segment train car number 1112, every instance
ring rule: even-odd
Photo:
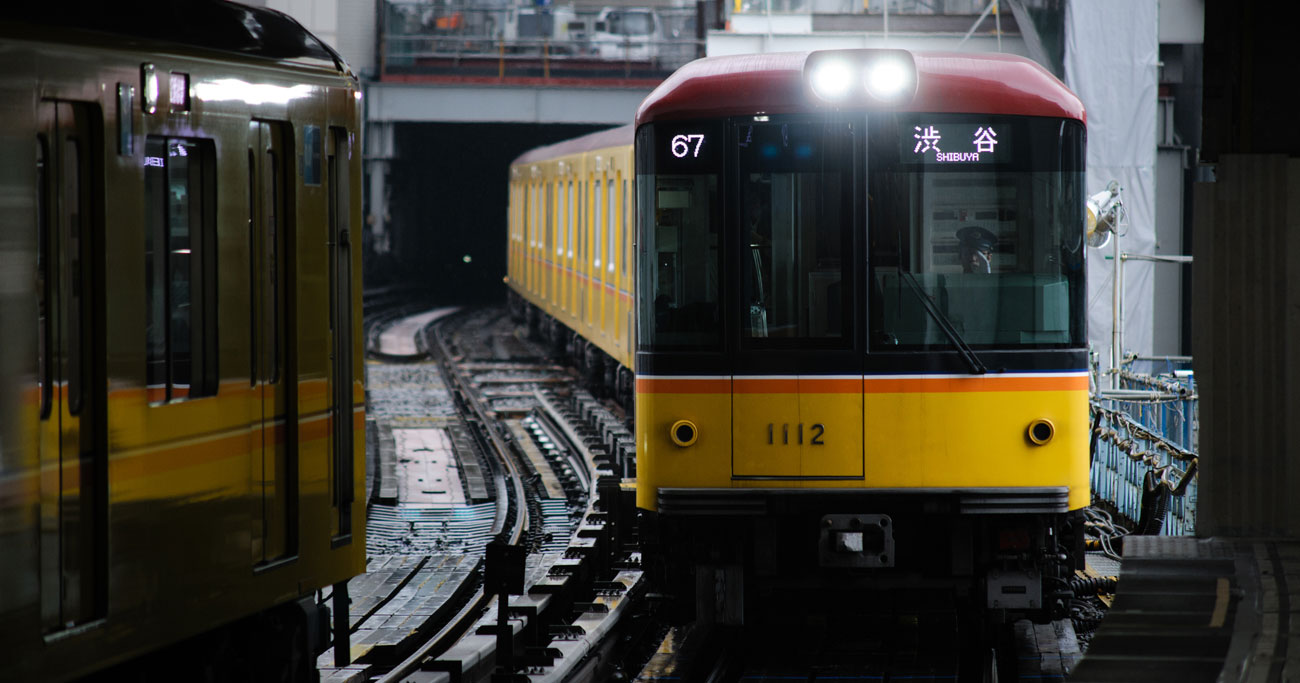
[[[809,431],[810,445],[825,445],[823,439],[825,428],[822,423],[811,424]],[[782,445],[790,445],[791,433],[791,425],[783,423],[780,436]],[[801,422],[796,427],[795,433],[796,443],[802,445],[805,441],[804,426]],[[769,423],[767,430],[767,442],[770,446],[775,444],[776,432],[774,423]]]

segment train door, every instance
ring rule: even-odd
[[[571,200],[566,203],[566,195],[564,191],[564,183],[561,179],[557,186],[557,214],[558,214],[554,255],[558,277],[558,305],[561,310],[568,311],[567,294],[571,283],[565,273],[565,245]]]
[[[623,249],[620,270],[623,284],[622,289],[630,293],[634,288],[634,283],[629,265],[634,257],[634,251],[629,232],[629,226],[634,223],[632,217],[636,215],[629,202],[632,198],[628,191],[628,181],[620,175],[621,190],[620,213],[619,217]],[[624,350],[630,358],[634,342],[634,311],[635,301],[629,297],[625,311],[625,324],[626,332],[623,345]]]
[[[733,255],[737,265],[740,325],[733,390],[733,477],[828,479],[857,478],[863,475],[862,369],[855,336],[853,297],[856,211],[853,200],[854,128],[852,122],[791,120],[736,125],[737,184],[731,189],[736,240]]]
[[[592,241],[591,260],[588,266],[590,270],[590,286],[592,294],[592,309],[584,321],[586,329],[584,333],[594,340],[602,330],[603,276],[602,259],[603,213],[605,209],[601,189],[601,178],[599,172],[592,177],[591,185],[592,202],[591,227]]]
[[[547,181],[544,186],[544,191],[546,203],[545,212],[545,230],[541,237],[542,241],[540,251],[543,261],[543,265],[554,264],[547,269],[544,280],[543,297],[553,306],[557,306],[559,302],[557,293],[560,286],[560,276],[558,272],[559,262],[555,260],[551,253],[553,242],[554,227],[556,220],[556,196],[558,183],[554,181]]]
[[[252,554],[254,564],[270,563],[294,554],[296,542],[296,420],[291,419],[292,385],[287,359],[293,342],[288,321],[293,320],[289,306],[291,252],[288,172],[291,167],[288,137],[283,124],[263,121],[250,122],[249,191],[250,373],[253,408],[251,475],[253,507]]]
[[[603,227],[605,250],[605,287],[603,291],[601,321],[602,333],[608,336],[618,337],[612,328],[618,300],[618,281],[615,269],[616,252],[616,209],[613,174],[609,172],[605,181],[605,222]]]
[[[39,188],[38,215],[38,320],[40,508],[41,608],[43,630],[50,633],[101,618],[106,612],[107,566],[107,465],[103,263],[103,219],[94,201],[99,140],[96,136],[98,112],[88,104],[49,101],[41,103],[37,153]]]
[[[568,208],[565,220],[566,241],[565,252],[562,258],[563,268],[566,285],[565,310],[577,314],[575,300],[579,284],[576,278],[577,265],[574,260],[574,243],[577,230],[577,212],[574,184],[571,178],[567,183]]]
[[[351,507],[354,499],[353,440],[354,429],[353,406],[353,254],[350,231],[351,143],[347,129],[331,128],[327,144],[329,204],[330,290],[330,377],[328,398],[330,402],[331,434],[331,501],[335,514],[332,520],[332,538],[344,543],[351,533]]]

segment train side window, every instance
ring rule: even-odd
[[[249,292],[250,298],[248,310],[249,318],[248,322],[250,350],[249,361],[250,365],[249,386],[256,386],[258,379],[257,369],[258,365],[258,309],[255,303],[257,287],[253,284],[258,281],[258,264],[255,256],[257,248],[257,234],[255,229],[257,214],[256,159],[252,149],[247,151],[248,171],[248,208],[247,241],[249,268]]]
[[[145,142],[146,220],[145,257],[146,271],[146,378],[151,404],[215,395],[217,384],[216,275],[215,225],[215,152],[212,140],[149,136]]]
[[[553,238],[554,224],[557,219],[556,213],[558,189],[555,180],[545,184],[544,192],[546,200],[545,219],[545,229],[543,235],[542,250],[541,255],[544,260],[549,261],[549,250],[553,248],[554,242]],[[555,301],[557,286],[558,282],[553,284],[554,276],[551,272],[546,272],[544,276],[543,295]]]
[[[556,255],[563,256],[568,220],[568,206],[566,203],[566,198],[561,186],[561,190],[558,194],[559,213],[560,217],[557,233]]]
[[[621,196],[619,216],[619,220],[621,225],[622,239],[621,243],[623,253],[622,266],[622,274],[625,278],[628,273],[628,264],[631,259],[631,246],[628,239],[628,222],[627,218],[630,213],[630,208],[628,204],[627,179],[621,179]]]
[[[37,137],[37,251],[36,285],[37,303],[37,333],[38,337],[37,358],[40,419],[44,420],[50,417],[52,408],[51,345],[52,340],[50,300],[51,265],[49,240],[50,230],[49,222],[50,212],[49,199],[48,140],[44,134]]]
[[[599,192],[599,179],[596,179],[593,194],[594,209],[593,218],[594,247],[592,251],[593,277],[600,277],[600,272],[602,249],[602,232],[603,224],[602,217],[604,208],[602,193]]]
[[[637,350],[642,351],[719,351],[722,347],[721,300],[722,234],[719,173],[721,169],[721,126],[717,124],[672,124],[649,124],[637,131],[636,147],[637,239],[638,243],[637,286]],[[694,135],[700,150],[698,156],[675,154],[672,143]]]
[[[60,249],[70,260],[71,281],[69,289],[69,309],[72,313],[63,318],[65,329],[60,332],[68,341],[66,389],[68,410],[71,415],[79,414],[82,405],[83,369],[83,354],[79,349],[80,345],[87,342],[82,336],[84,318],[81,314],[86,295],[82,284],[83,262],[83,241],[91,236],[83,234],[80,214],[86,207],[81,206],[82,192],[82,166],[80,139],[69,137],[63,141],[61,179],[61,211],[68,223],[67,241]]]
[[[614,256],[615,252],[613,239],[616,234],[615,228],[616,212],[614,189],[614,180],[609,178],[606,182],[606,205],[607,215],[605,231],[606,235],[606,257],[607,269],[610,273],[614,273]]]

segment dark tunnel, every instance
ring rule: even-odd
[[[608,127],[599,125],[565,124],[409,124],[397,124],[395,146],[403,155],[392,162],[389,178],[392,249],[388,255],[367,254],[364,277],[366,289],[399,284],[427,288],[430,300],[443,304],[474,304],[504,301],[503,278],[506,272],[506,231],[508,166],[513,159],[530,149]]]

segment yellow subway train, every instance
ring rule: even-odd
[[[967,614],[1044,619],[1064,612],[1070,597],[1064,582],[1082,563],[1082,508],[1088,505],[1088,386],[1084,304],[1086,114],[1078,98],[1046,70],[1024,58],[990,54],[953,54],[864,49],[706,58],[681,68],[643,101],[633,125],[528,152],[510,167],[509,282],[515,308],[558,345],[591,356],[618,395],[624,371],[634,370],[637,494],[644,559],[683,615],[720,623],[760,622],[777,596],[833,590],[845,601],[887,602],[903,590],[942,590]],[[605,199],[610,177],[635,189]]]
[[[634,307],[633,284],[634,176],[632,146],[633,127],[629,125],[532,150],[513,161],[509,171],[508,283],[511,310],[528,321],[530,328],[554,345],[555,350],[570,353],[596,389],[610,392],[630,407],[634,390],[632,370]]]
[[[268,10],[206,0],[190,3],[21,4],[0,11],[0,261],[0,314],[4,352],[0,357],[0,654],[6,679],[57,681],[95,674],[144,680],[314,680],[316,655],[332,640],[324,591],[335,585],[346,615],[346,581],[365,568],[360,253],[352,247],[360,222],[360,89],[356,78],[336,54],[287,16]],[[347,652],[346,629],[335,643]]]

